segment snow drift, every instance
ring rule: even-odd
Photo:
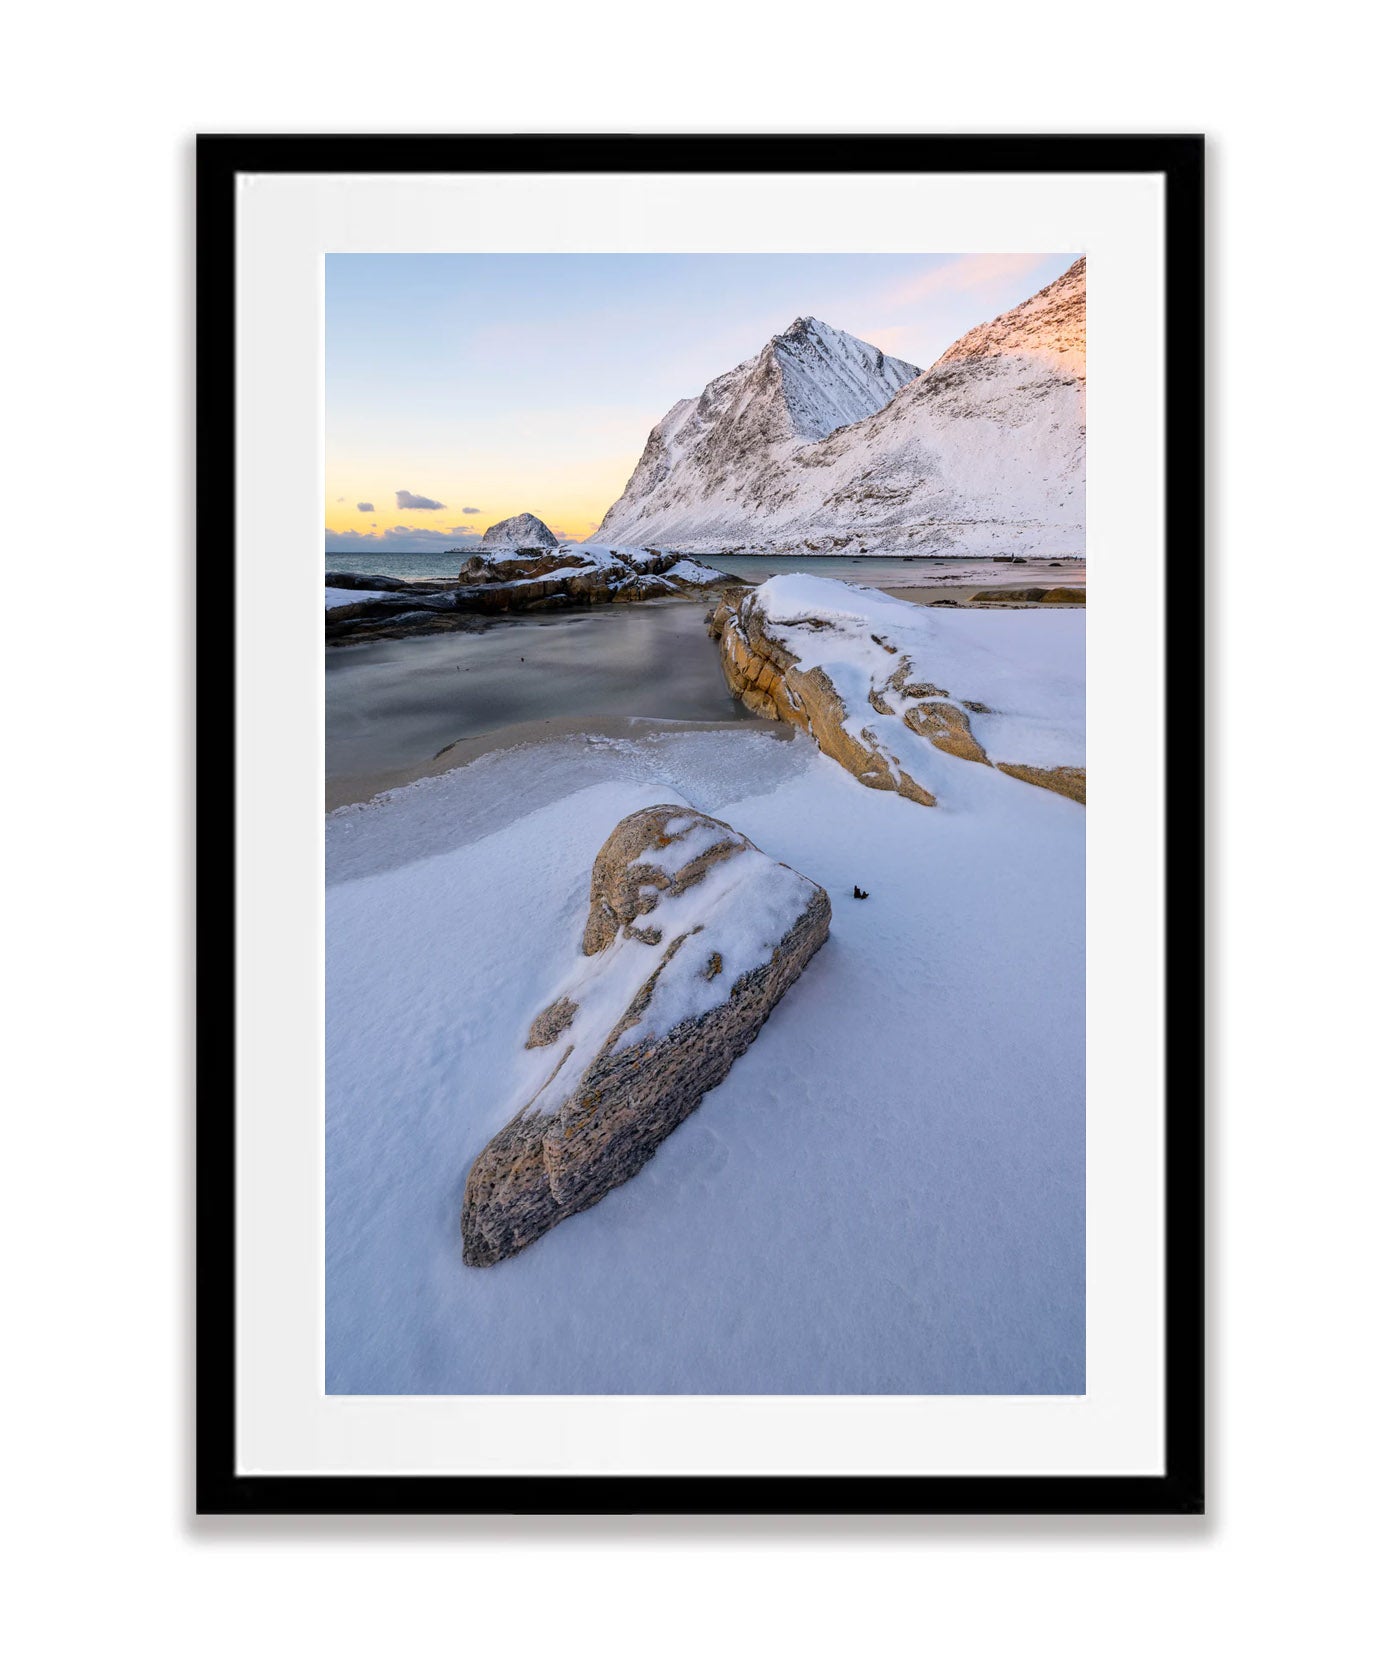
[[[1082,1393],[1084,1389],[1084,809],[1070,801],[940,753],[937,809],[868,790],[799,735],[660,731],[646,740],[569,739],[504,753],[330,817],[327,831],[326,1186],[326,1390],[333,1394]],[[522,1047],[522,1027],[570,985],[597,851],[621,817],[661,801],[703,807],[830,893],[831,937],[747,1051],[637,1176],[499,1268],[464,1268],[457,1227],[464,1175],[545,1052]],[[1083,613],[966,613],[1013,663],[1047,632],[1083,639]]]

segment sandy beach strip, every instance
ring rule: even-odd
[[[973,601],[973,596],[988,589],[1048,588],[1058,586],[1041,582],[1022,584],[1019,580],[1015,582],[981,583],[949,587],[937,584],[924,584],[904,586],[883,585],[883,592],[901,600],[933,606],[944,600],[960,606],[970,605],[979,608],[997,608],[1014,607],[1050,610],[1083,610],[1084,603],[998,602]],[[1064,587],[1084,588],[1081,582],[1067,583]]]

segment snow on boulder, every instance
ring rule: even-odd
[[[560,540],[535,514],[523,512],[490,526],[484,534],[482,545],[489,548],[553,548]]]
[[[518,1252],[565,1218],[591,1206],[638,1171],[750,1045],[775,1005],[828,935],[831,907],[824,889],[765,854],[728,824],[683,806],[656,805],[625,817],[595,858],[582,955],[529,1029],[524,1047],[539,1052],[539,1068],[517,1114],[484,1148],[469,1170],[462,1214],[463,1259],[470,1266],[489,1266]]]
[[[335,587],[325,587],[325,607],[327,611],[340,607],[357,604],[368,601],[378,601],[386,598],[386,592],[381,590],[356,589]]]
[[[696,563],[687,556],[665,548],[611,548],[606,545],[562,543],[544,552],[511,549],[470,555],[462,564],[458,578],[466,585],[541,583],[554,586],[562,599],[597,601],[634,601],[739,581],[730,575]],[[522,593],[522,601],[541,591]]]
[[[865,785],[933,806],[941,753],[994,768],[1085,803],[1084,615],[1075,613],[948,613],[900,601],[878,590],[791,573],[747,592],[727,590],[709,619],[730,688],[752,712],[799,726]]]
[[[679,560],[668,566],[664,575],[673,582],[700,587],[708,587],[728,581],[734,581],[734,576],[696,562],[687,557]]]

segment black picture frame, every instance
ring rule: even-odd
[[[652,135],[207,135],[197,141],[197,577],[216,580],[220,609],[197,614],[197,761],[197,790],[197,1283],[195,1503],[197,1513],[304,1514],[1194,1514],[1204,1511],[1204,780],[1203,776],[1204,424],[1204,139],[1198,135]],[[539,172],[1148,173],[1162,177],[1165,203],[1165,539],[1173,582],[1165,601],[1167,652],[1165,995],[1165,1470],[1161,1476],[249,1476],[237,1474],[235,1452],[235,1090],[233,828],[227,772],[235,743],[234,645],[235,531],[227,492],[235,471],[235,188],[241,174]]]

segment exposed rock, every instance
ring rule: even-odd
[[[802,667],[780,640],[770,634],[766,616],[748,593],[735,608],[723,599],[711,614],[710,633],[719,639],[723,671],[732,692],[756,715],[789,723],[810,733],[821,749],[869,787],[897,792],[923,805],[936,804],[934,794],[889,761],[868,732],[850,719],[846,706],[822,666]],[[878,693],[875,697],[877,711],[883,697]]]
[[[342,588],[356,590],[381,590],[399,593],[412,589],[416,585],[400,578],[351,572],[325,572],[324,584],[328,588]]]
[[[443,580],[427,579],[407,581],[345,573],[327,573],[327,589],[352,589],[362,598],[326,607],[327,638],[337,645],[406,633],[471,628],[460,619],[503,613],[702,595],[739,580],[669,549],[610,549],[596,545],[560,544],[545,552],[533,549],[469,555],[460,568],[460,587],[443,588]],[[409,623],[400,622],[409,612],[417,616]]]
[[[1044,787],[1082,804],[1086,804],[1086,772],[1083,768],[1062,766],[1050,768],[1001,762],[996,765],[998,769],[1015,778]]]
[[[675,594],[677,588],[663,576],[645,575],[626,580],[613,590],[612,598],[619,602],[647,600]]]
[[[560,568],[562,562],[554,557],[552,551],[547,554],[539,552],[523,553],[512,550],[498,556],[483,554],[471,554],[459,568],[459,581],[469,584],[492,582],[513,582],[537,577]]]
[[[552,1044],[571,1023],[577,1012],[577,1005],[567,997],[562,997],[547,1007],[532,1024],[525,1042],[525,1048],[545,1047]]]
[[[789,653],[765,635],[760,624],[751,619],[746,632],[736,623],[721,644],[725,674],[734,692],[754,713],[805,728],[823,750],[869,787],[894,791],[925,805],[935,804],[934,795],[899,768],[878,748],[870,732],[850,719],[845,704],[822,666],[798,669]]]
[[[970,679],[1002,685],[1006,678],[976,645],[937,628],[938,617],[877,591],[790,574],[750,591],[726,590],[710,614],[708,632],[720,642],[722,668],[732,692],[754,713],[805,729],[824,751],[869,787],[892,791],[926,806],[937,803],[930,776],[903,748],[899,725],[942,752],[988,767],[993,763],[975,731],[972,716],[997,713],[999,707],[976,695],[951,696],[933,677],[950,666]],[[998,763],[995,767],[1084,803],[1083,768]]]
[[[442,592],[435,592],[429,595],[397,593],[331,607],[326,610],[326,625],[340,624],[350,620],[389,620],[406,611],[427,611],[438,612],[455,610],[454,595]]]
[[[437,621],[439,614],[432,611],[420,610],[412,610],[405,612],[401,612],[385,620],[380,621],[380,629],[394,629],[420,628]]]
[[[463,1258],[469,1266],[488,1266],[514,1254],[636,1173],[753,1041],[771,1010],[827,936],[831,905],[824,889],[764,854],[731,826],[686,807],[660,804],[623,819],[597,855],[582,955],[556,999],[531,1024],[525,1046],[547,1052],[539,1085],[512,1120],[487,1144],[469,1170],[462,1214]]]
[[[412,638],[430,634],[476,632],[483,628],[483,621],[456,614],[405,612],[388,619],[362,620],[327,626],[327,645],[339,647],[374,641]]]
[[[489,527],[482,538],[483,546],[515,549],[526,547],[553,549],[560,540],[535,514],[523,512]]]
[[[970,761],[985,764],[989,762],[985,753],[973,735],[966,712],[948,701],[922,703],[908,708],[903,713],[904,724],[943,751]]]
[[[1038,603],[1044,605],[1084,605],[1086,600],[1086,592],[1083,587],[1060,585],[1051,587],[1029,586],[1017,588],[996,588],[980,590],[969,598],[976,603]]]

